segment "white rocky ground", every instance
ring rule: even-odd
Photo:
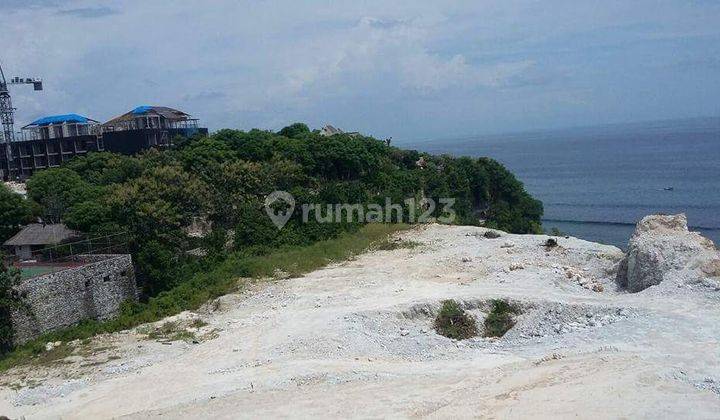
[[[636,294],[617,289],[616,272],[623,255],[619,249],[572,238],[558,238],[559,246],[548,250],[542,245],[549,237],[509,235],[487,240],[482,228],[431,225],[401,234],[402,238],[423,244],[414,248],[372,252],[299,278],[257,283],[241,294],[225,296],[198,313],[185,313],[173,318],[182,326],[199,317],[209,324],[195,330],[200,343],[147,339],[148,325],[134,331],[96,338],[90,345],[79,345],[74,355],[52,366],[13,369],[0,380],[0,414],[12,416],[85,418],[124,417],[206,418],[271,417],[583,417],[719,418],[720,414],[720,287],[716,277],[667,281]],[[482,322],[490,298],[508,298],[518,303],[524,311],[514,329],[499,340],[478,338],[457,342],[435,334],[432,324],[441,299],[456,298]]]

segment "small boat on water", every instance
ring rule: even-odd
[[[666,188],[662,188],[666,191],[673,191],[674,189],[674,187],[664,187]]]

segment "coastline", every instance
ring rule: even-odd
[[[720,117],[707,117],[636,123],[514,133],[499,135],[480,135],[429,141],[401,142],[403,146],[410,146],[434,153],[446,153],[457,156],[488,156],[499,161],[514,173],[532,195],[544,203],[543,227],[547,231],[555,227],[567,234],[588,240],[624,247],[638,221],[647,214],[687,214],[691,229],[696,230],[716,242],[720,242],[720,203],[717,199],[717,176],[720,159]]]
[[[562,233],[590,241],[615,246],[625,251],[627,243],[635,228],[636,223],[614,222],[584,221],[549,219],[542,219],[543,226],[544,230],[549,232],[553,228],[558,228]],[[689,230],[698,232],[715,243],[720,243],[720,228],[713,228],[694,226],[690,225]]]

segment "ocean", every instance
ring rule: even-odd
[[[720,117],[653,122],[570,129],[411,142],[406,142],[400,147],[412,147],[426,152],[478,157],[487,156],[500,161],[524,183],[527,190],[544,204],[543,226],[547,231],[554,227],[570,235],[597,242],[625,247],[637,221],[646,215],[656,213],[686,213],[690,227],[720,244]]]

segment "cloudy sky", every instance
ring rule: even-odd
[[[116,1],[0,0],[1,58],[7,76],[40,76],[46,81],[44,93],[18,87],[12,91],[20,126],[41,115],[76,112],[103,121],[141,104],[173,106],[198,116],[213,130],[224,127],[277,129],[292,121],[304,121],[314,128],[330,123],[345,129],[409,140],[684,117],[720,115],[720,0],[525,1],[515,0],[432,1],[406,0],[353,1],[123,0]]]

